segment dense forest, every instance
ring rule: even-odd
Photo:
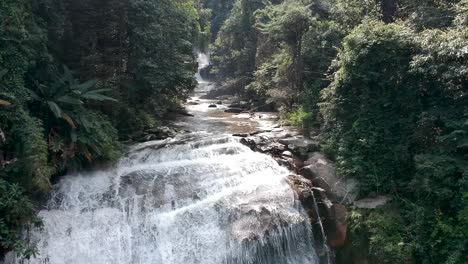
[[[327,154],[337,165],[339,175],[359,180],[360,197],[387,195],[392,197],[391,203],[376,210],[350,209],[348,243],[336,252],[337,263],[467,263],[468,252],[468,0],[136,0],[1,0],[0,5],[0,256],[11,249],[31,257],[37,250],[28,244],[27,229],[42,225],[36,213],[54,182],[67,173],[119,160],[126,142],[146,130],[158,127],[169,112],[177,111],[195,86],[195,50],[210,51],[211,65],[205,75],[217,82],[224,89],[233,90],[256,107],[268,105],[279,111],[283,121],[319,137]]]

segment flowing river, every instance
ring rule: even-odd
[[[40,253],[37,257],[24,263],[41,264],[202,264],[314,264],[319,262],[315,252],[311,225],[307,215],[285,179],[291,173],[269,156],[251,151],[230,134],[267,125],[269,121],[254,121],[247,115],[224,114],[222,104],[215,108],[208,107],[211,101],[199,98],[214,86],[197,75],[199,85],[188,108],[195,116],[180,118],[175,125],[193,131],[167,140],[147,142],[133,146],[117,165],[108,169],[86,174],[65,176],[54,188],[51,198],[40,215],[44,222],[44,231],[32,233],[32,241],[36,243]],[[207,65],[207,56],[199,55],[200,68]],[[5,263],[23,263],[10,255]]]

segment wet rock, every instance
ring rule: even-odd
[[[303,163],[301,159],[300,160],[297,156],[294,156],[286,158],[287,163],[288,161],[289,167],[290,169],[296,172],[299,171],[297,170],[303,166]]]
[[[389,197],[380,195],[376,197],[371,197],[358,200],[353,203],[357,208],[366,209],[375,209],[375,208],[383,206],[392,199]]]
[[[228,106],[230,108],[237,108],[246,109],[250,108],[250,106],[247,102],[241,101],[242,102],[233,103]]]
[[[251,149],[255,151],[256,149],[257,151],[257,146],[261,139],[260,139],[256,137],[245,137],[240,140],[240,143],[247,146]]]
[[[221,101],[217,101],[216,104],[221,105],[224,103]]]
[[[279,156],[283,152],[286,150],[286,147],[283,145],[279,143],[275,142],[269,142],[259,147],[260,151],[264,153],[271,153],[271,154]]]
[[[186,105],[199,105],[199,103],[194,101],[190,101],[186,103],[188,104]]]
[[[217,108],[217,105],[215,104],[211,104],[207,107],[212,108]]]
[[[345,206],[340,204],[334,204],[331,208],[332,214],[328,220],[331,222],[331,226],[327,230],[328,244],[333,248],[337,248],[341,247],[345,244],[347,233],[347,225],[346,220],[347,214],[347,210]]]
[[[274,158],[278,163],[280,165],[288,168],[291,169],[293,168],[290,168],[290,164],[286,159],[275,157],[277,158]]]
[[[289,151],[284,151],[281,155],[285,157],[291,157],[294,155]]]
[[[316,141],[296,136],[298,137],[292,137],[280,139],[278,141],[283,144],[287,146],[294,153],[303,157],[307,157],[308,153],[311,152],[316,151],[320,149],[320,144]]]
[[[336,199],[338,202],[346,204],[351,204],[356,198],[358,194],[358,185],[356,179],[340,177],[336,172],[336,168],[333,162],[326,158],[323,153],[315,152],[308,157],[310,158],[303,163],[307,165],[299,170],[300,174],[313,181],[317,184],[323,187],[327,185],[331,188],[327,189],[332,195],[332,198]]]
[[[286,180],[291,187],[297,195],[298,199],[302,202],[305,202],[311,195],[312,184],[311,181],[299,175],[293,174],[294,175],[289,175]]]
[[[314,147],[319,144],[318,143],[309,139],[307,139],[300,137],[289,137],[291,138],[280,139],[279,142],[285,145],[291,145],[298,148],[309,148]]]
[[[319,177],[312,180],[312,182],[313,186],[316,187],[320,188],[324,190],[328,197],[334,197],[333,193],[332,192],[331,188],[326,180],[325,180],[321,177]]]
[[[249,133],[237,133],[233,134],[233,136],[238,137],[243,137],[244,138],[249,136]]]
[[[176,136],[178,132],[174,129],[165,126],[161,126],[163,127],[152,128],[145,131],[141,134],[140,134],[136,140],[136,141],[141,142],[151,141],[156,140],[160,140],[168,138],[172,138]]]
[[[229,108],[227,109],[223,112],[230,113],[241,113],[245,110],[244,109],[238,108]]]

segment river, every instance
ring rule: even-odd
[[[44,220],[44,230],[31,233],[33,243],[37,244],[39,256],[23,263],[80,264],[251,264],[314,264],[319,262],[315,252],[311,225],[307,215],[285,179],[291,173],[267,155],[254,152],[240,143],[233,133],[246,132],[273,125],[274,116],[265,113],[254,119],[249,114],[229,114],[224,112],[225,102],[200,99],[204,94],[214,87],[212,83],[205,81],[197,74],[198,86],[186,108],[195,116],[179,118],[174,125],[192,132],[166,140],[146,142],[132,146],[118,164],[110,168],[90,173],[65,176],[54,186],[51,198],[39,215]],[[200,69],[208,63],[207,57],[201,53],[199,57]],[[10,255],[5,263],[22,263]],[[216,107],[208,107],[217,103]]]

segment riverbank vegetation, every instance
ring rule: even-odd
[[[467,207],[468,189],[468,4],[466,0],[439,1],[387,0],[378,1],[370,0],[290,0],[266,1],[224,0],[222,5],[212,7],[212,1],[204,1],[217,14],[217,9],[232,6],[230,14],[214,37],[211,52],[211,71],[220,83],[237,89],[247,100],[260,97],[265,103],[274,103],[289,123],[319,132],[326,151],[336,162],[341,175],[358,179],[360,183],[360,198],[382,194],[391,196],[393,200],[386,210],[355,210],[349,219],[351,230],[348,246],[337,252],[339,263],[420,263],[465,263],[468,252],[468,211]],[[213,16],[213,20],[218,25],[219,16]]]
[[[112,0],[59,1],[55,0],[5,0],[0,2],[0,256],[11,249],[27,257],[35,253],[34,248],[27,243],[27,235],[21,231],[30,226],[40,226],[40,220],[35,216],[39,201],[46,195],[55,179],[68,172],[88,167],[92,164],[114,161],[119,158],[122,148],[120,142],[144,130],[158,125],[165,114],[178,106],[195,86],[193,78],[196,68],[193,51],[206,37],[200,25],[200,18],[196,3],[188,0],[132,0],[128,1]]]

